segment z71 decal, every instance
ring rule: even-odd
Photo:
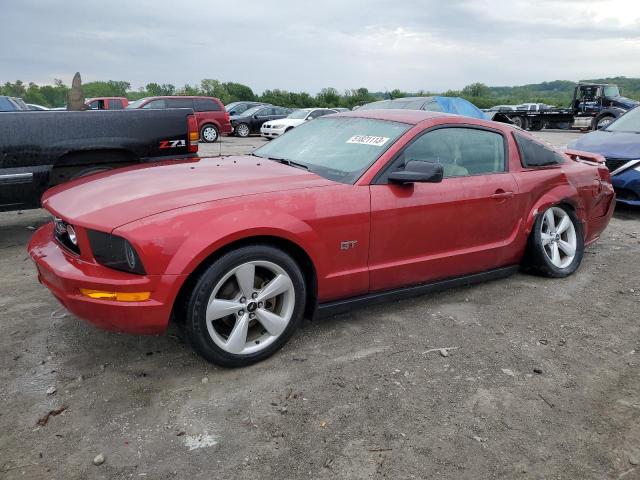
[[[160,141],[159,149],[163,149],[174,148],[186,147],[186,140],[162,140],[164,141]]]

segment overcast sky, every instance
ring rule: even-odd
[[[409,91],[458,89],[476,80],[491,85],[512,85],[559,79],[573,80],[619,75],[640,77],[640,0],[311,0],[240,1],[236,0],[101,0],[0,0],[0,82],[19,80],[51,84],[56,77],[69,83],[75,71],[80,71],[85,82],[96,80],[127,80],[136,88],[150,82],[169,83],[179,86],[208,78],[245,83],[259,93],[266,89],[277,88],[314,93],[326,85],[342,89],[364,87],[377,91],[396,88]]]

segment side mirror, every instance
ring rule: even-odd
[[[443,177],[443,168],[441,164],[437,163],[422,161],[418,161],[412,160],[407,163],[404,169],[393,172],[389,175],[388,180],[393,183],[403,184],[416,183],[437,183],[442,181]]]

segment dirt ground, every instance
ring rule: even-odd
[[[46,289],[37,283],[34,268],[24,249],[34,228],[48,220],[43,210],[0,213],[0,479],[240,479],[269,478],[612,479],[640,479],[640,210],[620,208],[599,243],[588,249],[579,272],[569,278],[555,280],[520,274],[502,280],[369,308],[315,322],[307,322],[282,351],[263,363],[239,370],[225,370],[209,365],[173,336],[138,337],[98,331],[63,311]],[[245,152],[263,139],[227,139],[201,151]],[[555,144],[565,144],[573,133],[545,132],[540,135]],[[447,357],[431,349],[452,346]],[[105,463],[95,467],[92,460],[101,453]]]

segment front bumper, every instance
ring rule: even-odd
[[[616,192],[618,202],[634,206],[640,206],[640,171],[636,171],[637,166],[634,168],[630,168],[619,173],[613,176],[611,181]]]
[[[52,293],[70,312],[97,327],[106,330],[138,334],[156,334],[164,332],[168,326],[174,300],[186,276],[182,275],[137,275],[118,271],[79,258],[63,249],[53,238],[53,224],[49,223],[35,232],[28,246],[28,251],[37,268],[39,282],[48,288]],[[150,300],[138,302],[122,302],[88,298],[79,293],[81,289],[126,292],[151,292]]]
[[[286,127],[285,127],[278,129],[267,127],[263,125],[260,130],[261,136],[268,138],[275,138],[285,133],[286,129]]]

